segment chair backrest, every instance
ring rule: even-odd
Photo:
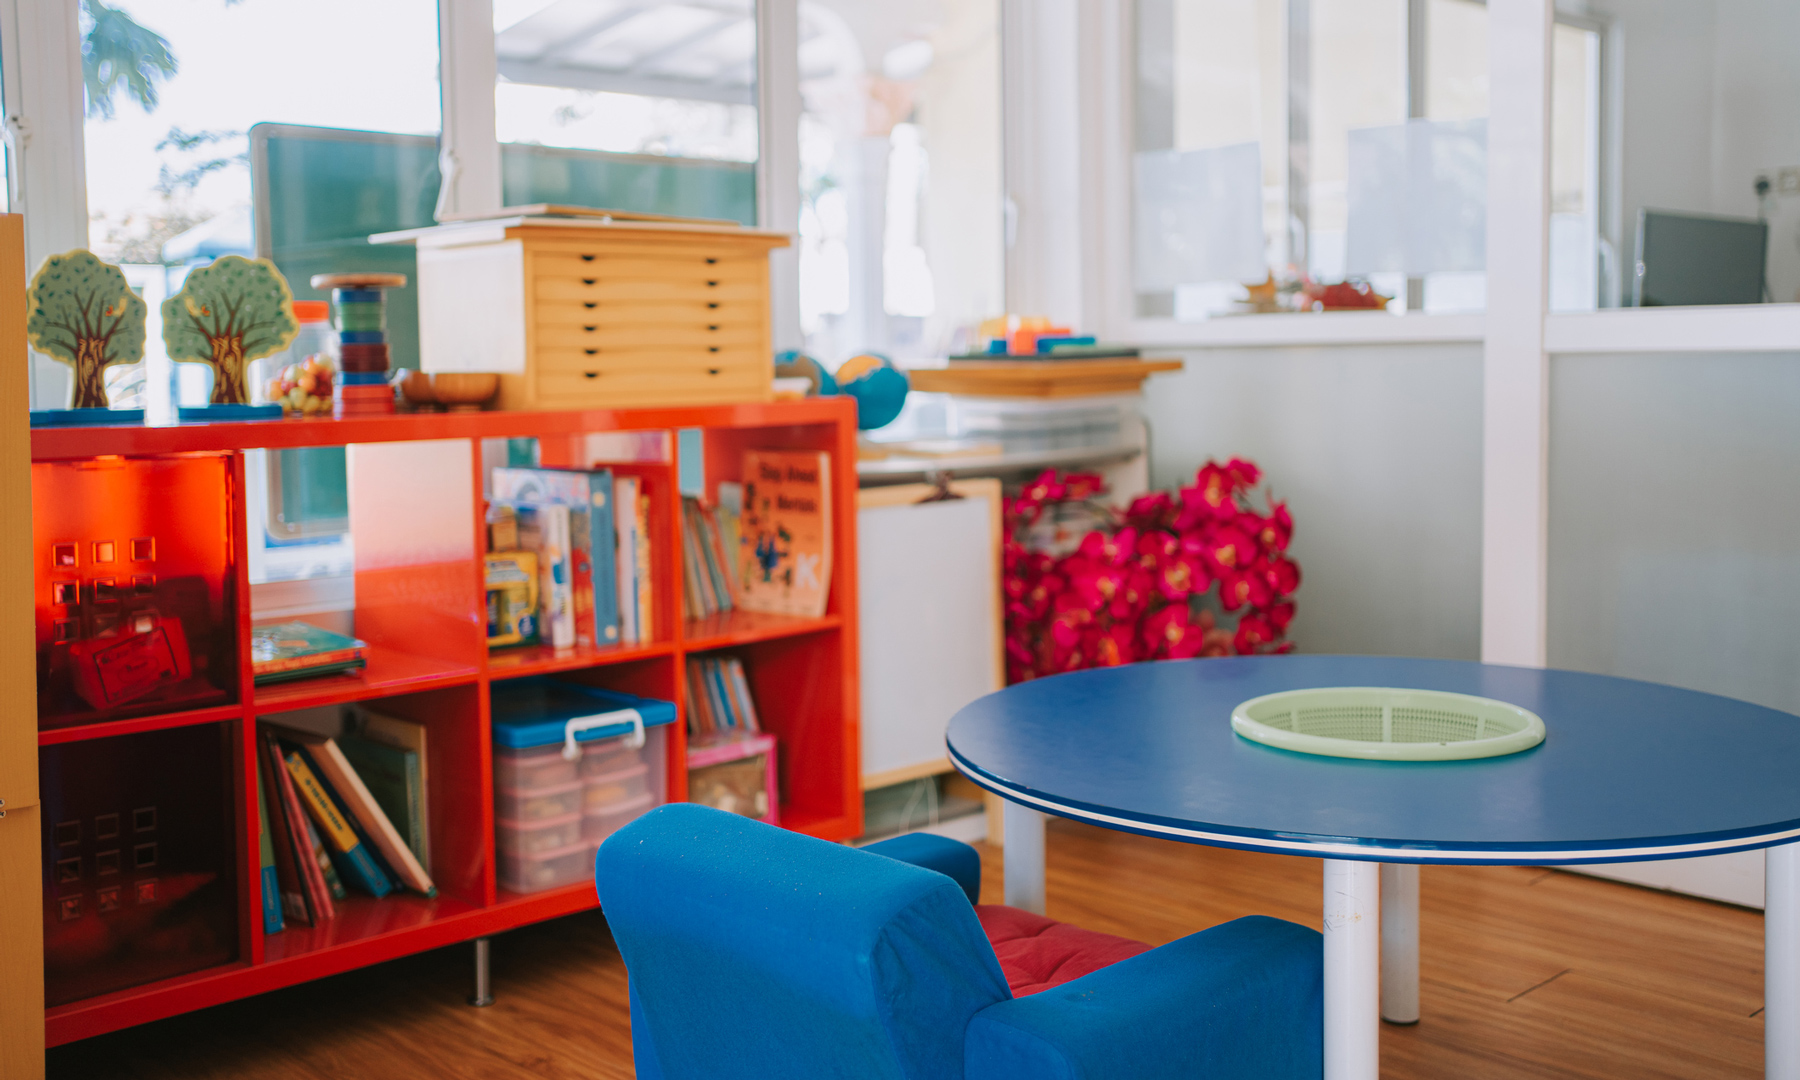
[[[613,835],[601,846],[595,869],[600,901],[631,978],[634,1050],[640,1080],[728,1080],[735,1077],[842,1077],[863,1080],[952,1080],[963,1076],[964,1029],[975,1012],[1010,997],[1006,981],[966,897],[955,883],[941,874],[696,805],[674,804],[652,811]]]

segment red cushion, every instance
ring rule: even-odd
[[[1091,931],[1003,905],[978,905],[975,910],[1015,997],[1028,995],[1072,980],[1129,957],[1148,951],[1150,946],[1129,939]]]

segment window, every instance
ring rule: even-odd
[[[1223,314],[1387,305],[1390,310],[1477,311],[1485,305],[1486,7],[1474,0],[1140,0],[1137,6],[1134,190],[1134,268],[1137,315],[1194,320]]]
[[[150,305],[148,341],[140,385],[109,386],[114,402],[138,394],[154,420],[168,415],[173,404],[204,402],[210,392],[210,369],[196,364],[171,365],[161,350],[160,302],[181,285],[188,268],[228,253],[254,255],[247,132],[262,122],[437,135],[440,124],[435,0],[315,0],[303,5],[271,3],[195,3],[190,0],[83,0],[82,9],[87,106],[85,129],[90,245],[102,258],[119,262]],[[299,296],[312,295],[303,282],[291,282]]]
[[[1002,279],[1003,245],[1000,118],[999,7],[997,0],[892,0],[875,20],[858,0],[800,3],[801,128],[800,315],[807,351],[830,369],[858,353],[873,351],[901,360],[942,356],[972,347],[976,324],[1003,311]]]

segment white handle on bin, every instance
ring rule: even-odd
[[[646,740],[644,723],[640,712],[633,707],[590,716],[574,718],[565,724],[565,740],[561,755],[565,760],[573,761],[578,759],[581,753],[576,740],[578,733],[592,729],[629,721],[633,731],[617,737],[625,739],[628,747],[634,749],[641,748]]]

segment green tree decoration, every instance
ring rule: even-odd
[[[215,374],[211,404],[248,404],[246,372],[249,362],[284,349],[297,334],[299,324],[294,314],[291,292],[283,275],[269,260],[228,255],[189,273],[182,290],[162,303],[164,341],[170,360],[209,363]]]
[[[44,260],[28,291],[27,337],[38,351],[68,364],[75,370],[72,408],[107,408],[104,371],[108,366],[141,362],[145,345],[147,305],[130,287],[120,269],[79,248]]]

